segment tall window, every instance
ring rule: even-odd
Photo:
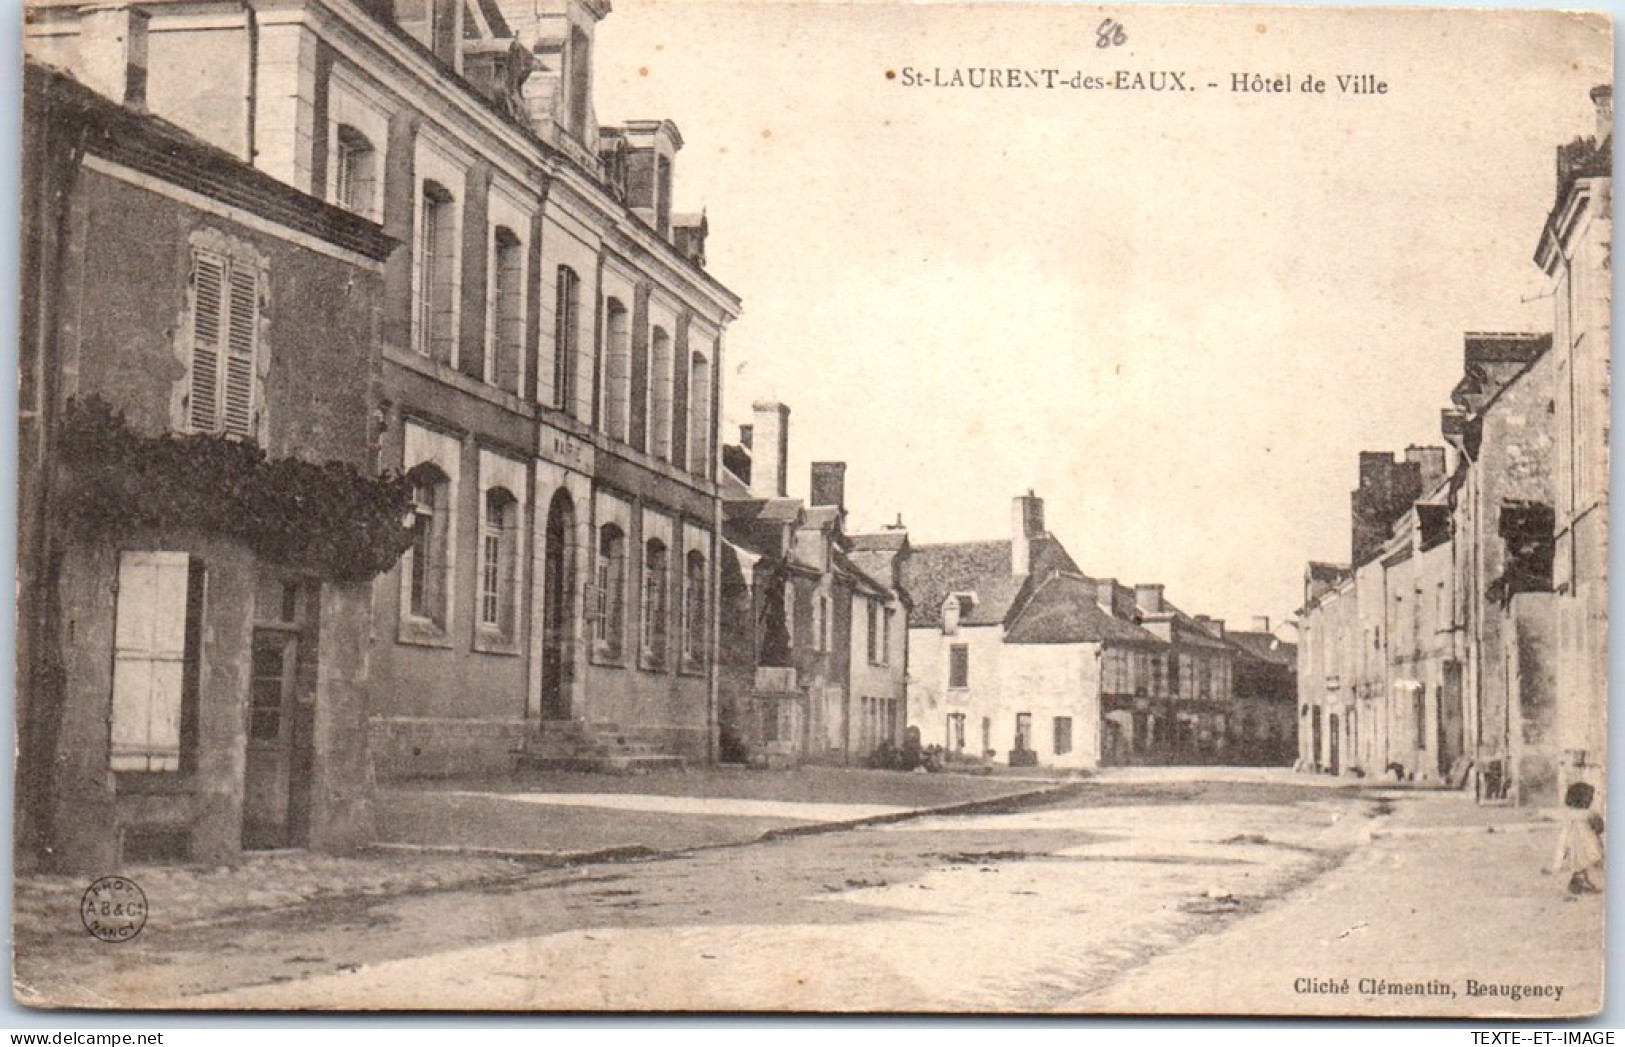
[[[1032,740],[1032,733],[1031,714],[1024,712],[1016,714],[1015,734],[1013,748],[1018,751],[1027,752],[1033,751]]]
[[[403,565],[408,577],[408,612],[410,617],[428,621],[443,628],[445,623],[447,561],[446,556],[449,507],[449,479],[434,465],[423,465],[412,470],[413,483],[412,540]]]
[[[580,298],[579,279],[574,271],[566,266],[560,266],[557,271],[555,324],[554,391],[554,406],[574,415],[579,346],[579,318]]]
[[[416,350],[420,353],[448,363],[453,360],[455,344],[455,203],[450,193],[435,182],[425,182],[422,192],[418,241],[415,323]]]
[[[693,353],[690,360],[689,401],[689,437],[690,443],[688,460],[690,472],[701,477],[711,476],[712,389],[710,364],[706,356],[700,353]]]
[[[963,752],[965,748],[965,735],[966,715],[962,713],[953,713],[947,715],[947,747],[953,752]]]
[[[968,689],[969,651],[968,644],[954,644],[949,647],[949,677],[948,686],[952,689]]]
[[[631,372],[630,315],[620,299],[610,298],[606,302],[603,429],[610,436],[623,442],[629,439]]]
[[[673,366],[671,338],[663,328],[656,327],[651,331],[649,379],[648,447],[651,454],[665,461],[671,461]]]
[[[260,319],[260,272],[252,262],[197,248],[193,253],[192,283],[191,350],[187,419],[191,431],[246,437],[254,436],[257,393],[256,357]]]
[[[514,637],[515,603],[514,596],[517,561],[517,528],[518,502],[515,496],[504,488],[497,487],[486,491],[483,508],[484,516],[481,536],[480,595],[479,624],[484,630],[497,632],[504,640]]]
[[[502,389],[517,394],[521,387],[522,348],[524,337],[523,300],[523,253],[521,241],[513,231],[505,227],[498,227],[493,236],[491,290],[486,379]]]
[[[880,624],[879,607],[873,600],[866,600],[867,630],[867,651],[868,659],[871,664],[880,664],[881,660],[880,642],[879,638]]]
[[[625,623],[626,556],[626,538],[620,527],[614,524],[606,524],[600,528],[597,555],[597,610],[595,636],[600,657],[618,661],[623,655]]]
[[[650,539],[645,546],[642,615],[642,650],[647,663],[656,667],[663,666],[666,657],[668,615],[669,565],[666,546],[657,539]]]
[[[1072,717],[1055,717],[1053,723],[1053,752],[1057,755],[1063,755],[1069,753],[1072,749]]]
[[[696,667],[704,664],[707,620],[705,556],[696,549],[688,553],[685,561],[684,656],[688,666]]]
[[[338,206],[360,215],[371,216],[374,206],[376,178],[376,152],[369,140],[358,130],[347,125],[339,125],[336,134],[333,173],[334,182],[333,199]]]
[[[127,551],[120,553],[116,600],[109,764],[111,771],[180,771],[195,758],[197,704],[205,578],[202,563],[184,553]]]
[[[895,617],[896,613],[895,609],[888,607],[883,610],[881,628],[881,658],[882,664],[891,664],[891,639],[894,628]]]

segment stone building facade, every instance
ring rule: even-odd
[[[1481,800],[1554,805],[1576,780],[1602,785],[1606,706],[1606,519],[1612,90],[1602,86],[1591,94],[1599,115],[1596,134],[1558,148],[1556,201],[1539,237],[1536,260],[1553,283],[1553,333],[1469,333],[1464,340],[1463,374],[1442,417],[1442,432],[1456,459],[1444,483],[1426,484],[1403,513],[1383,519],[1403,498],[1405,484],[1388,483],[1377,498],[1355,497],[1354,567],[1312,564],[1306,578],[1300,673],[1300,719],[1312,726],[1299,752],[1302,767],[1333,772],[1382,770],[1472,784]],[[1367,482],[1367,455],[1361,455],[1362,488]]]
[[[814,462],[807,501],[788,496],[789,407],[770,401],[755,404],[753,424],[742,427],[740,443],[723,448],[724,536],[721,618],[720,713],[724,758],[776,766],[810,761],[861,765],[904,742],[908,655],[906,623],[908,600],[899,572],[908,555],[907,532],[898,527],[872,536],[846,534],[845,463]]]
[[[715,567],[718,555],[717,422],[724,331],[740,302],[704,270],[706,219],[673,210],[674,163],[683,138],[668,120],[599,126],[592,101],[592,40],[609,4],[592,1],[282,0],[266,4],[145,4],[146,96],[153,112],[300,191],[375,224],[395,242],[375,303],[377,380],[367,417],[378,427],[377,465],[415,478],[414,542],[397,569],[373,587],[380,629],[373,651],[372,744],[380,778],[506,770],[519,748],[533,761],[591,761],[620,747],[703,760],[715,752]],[[100,45],[106,9],[37,4],[26,35],[29,51],[72,70]]]
[[[97,24],[77,79],[30,62],[25,71],[18,630],[19,860],[96,873],[140,860],[225,860],[246,848],[301,846],[344,851],[371,840],[367,743],[369,585],[324,569],[317,555],[272,555],[245,518],[275,486],[265,477],[343,473],[365,483],[376,457],[377,311],[392,243],[377,226],[289,186],[145,111],[144,16],[126,8],[86,16]],[[199,488],[191,470],[207,465],[240,489]]]

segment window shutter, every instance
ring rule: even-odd
[[[252,436],[254,429],[254,399],[255,353],[259,321],[258,274],[249,266],[238,264],[229,270],[230,309],[227,330],[227,347],[223,425],[224,431],[233,435]]]
[[[220,357],[226,274],[224,259],[198,250],[194,255],[192,282],[193,286],[192,346],[189,418],[191,427],[196,430],[213,431],[217,428],[221,396]]]
[[[120,559],[116,616],[111,728],[110,767],[118,771],[177,771],[180,766],[180,736],[189,570],[188,554],[171,552],[123,552]]]

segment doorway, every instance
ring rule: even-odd
[[[575,571],[575,515],[572,501],[567,491],[561,489],[554,495],[549,508],[544,537],[543,605],[540,715],[543,720],[569,720],[572,714],[571,685],[573,674],[572,651],[575,630],[571,604]]]
[[[313,747],[317,662],[317,584],[272,578],[261,582],[252,640],[241,846],[248,850],[302,847],[308,844],[311,782],[314,770]]]
[[[1337,714],[1333,713],[1328,716],[1328,725],[1327,740],[1328,744],[1327,765],[1327,772],[1334,775],[1340,774],[1340,745],[1339,718]]]

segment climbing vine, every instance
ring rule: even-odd
[[[214,435],[141,435],[104,401],[94,398],[68,404],[60,431],[59,460],[64,470],[57,505],[70,525],[86,535],[109,536],[144,528],[182,527],[237,538],[264,560],[283,566],[312,570],[336,582],[363,582],[390,568],[410,544],[411,481],[402,476],[367,477],[345,462],[318,464],[291,458],[269,459],[259,446]]]

